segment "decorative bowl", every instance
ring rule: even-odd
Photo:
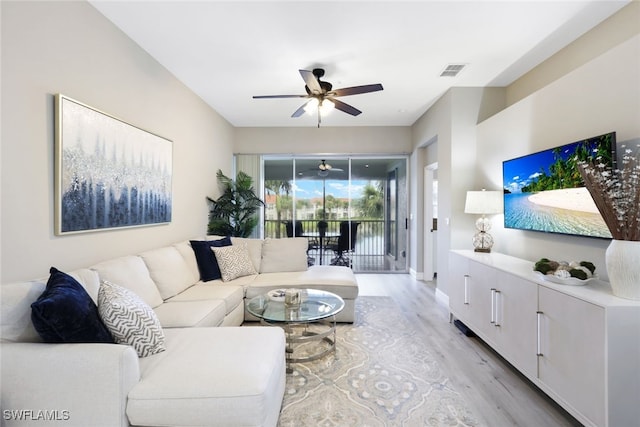
[[[285,289],[276,289],[268,292],[267,294],[270,300],[280,302],[284,302],[285,300]]]
[[[546,275],[538,271],[534,271],[535,274],[543,279],[543,280],[558,284],[567,285],[577,286],[581,286],[585,285],[591,281],[599,279],[597,275],[583,280],[573,277],[565,278],[561,278],[557,276],[553,275],[546,274]]]

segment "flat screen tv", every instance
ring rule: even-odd
[[[576,164],[577,159],[600,157],[600,162],[615,167],[616,134],[612,132],[502,162],[503,164],[504,214],[504,228],[518,229],[602,238],[612,238],[605,223],[582,180]]]

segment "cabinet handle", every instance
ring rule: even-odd
[[[490,323],[495,324],[496,321],[495,316],[495,309],[496,303],[495,305],[496,290],[495,288],[491,288],[491,318]]]
[[[499,310],[501,304],[499,300],[499,297],[501,300],[501,291],[497,290],[495,290],[495,326],[497,327],[501,326],[501,320],[502,314]]]
[[[536,312],[537,318],[537,345],[536,354],[538,357],[543,356],[541,345],[541,338],[542,318],[543,312],[539,311]]]
[[[467,305],[469,304],[468,284],[469,275],[465,273],[464,278],[464,304]]]

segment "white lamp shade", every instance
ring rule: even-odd
[[[483,190],[481,191],[468,191],[466,196],[465,211],[463,212],[470,214],[498,214],[503,212],[503,191],[487,191]]]

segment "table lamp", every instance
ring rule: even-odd
[[[503,191],[487,191],[483,189],[482,191],[468,191],[466,196],[465,213],[482,215],[475,223],[477,230],[473,237],[474,252],[484,252],[489,253],[494,243],[493,238],[488,232],[491,227],[491,220],[484,215],[502,213],[503,209]]]

